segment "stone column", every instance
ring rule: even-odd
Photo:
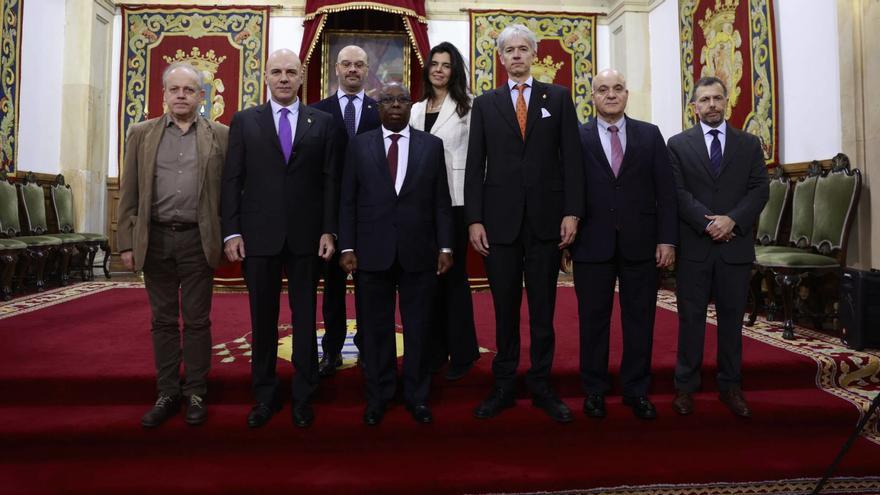
[[[60,170],[73,191],[77,231],[103,233],[106,229],[105,208],[109,109],[108,104],[110,77],[110,49],[113,13],[113,7],[103,0],[66,0],[66,22],[64,36],[64,56],[61,117],[62,121]]]
[[[627,114],[636,119],[650,121],[652,117],[651,106],[651,67],[649,21],[649,11],[662,2],[655,0],[621,0],[614,3],[608,17],[610,36],[611,67],[621,71],[626,76],[629,95]],[[599,71],[607,67],[598,67]]]
[[[850,158],[853,165],[862,171],[863,185],[858,214],[850,236],[848,264],[864,269],[880,267],[880,214],[872,213],[880,211],[880,57],[876,57],[876,49],[880,44],[880,32],[874,27],[880,25],[880,0],[838,0],[838,15],[840,66],[841,113],[843,150]]]

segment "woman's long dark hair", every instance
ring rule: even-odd
[[[431,63],[434,54],[439,53],[445,53],[449,54],[451,63],[451,73],[447,86],[447,90],[456,104],[456,111],[460,118],[464,116],[472,109],[467,86],[466,73],[463,57],[454,45],[448,42],[442,42],[432,48],[424,66],[423,73],[423,100],[435,98],[435,94],[433,86],[430,81]]]

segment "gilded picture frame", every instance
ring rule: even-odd
[[[364,88],[368,96],[375,98],[382,85],[394,82],[400,83],[405,87],[410,87],[411,46],[406,34],[382,31],[334,30],[324,31],[322,39],[321,60],[321,99],[325,98],[338,90],[338,84],[335,69],[338,52],[345,46],[356,45],[364,49],[368,56],[369,69]]]

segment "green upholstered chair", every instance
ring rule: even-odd
[[[18,186],[20,203],[24,211],[24,218],[28,232],[32,235],[49,237],[58,239],[61,243],[58,260],[58,269],[61,285],[67,285],[69,278],[69,270],[70,260],[79,253],[85,251],[85,237],[78,234],[68,233],[48,233],[45,198],[45,193],[43,188],[37,181],[35,176],[32,172],[25,175],[24,179]]]
[[[27,244],[17,240],[13,239],[0,238],[0,296],[5,300],[11,299],[12,295],[12,283],[15,270],[19,260],[27,250]]]
[[[769,198],[759,217],[756,229],[756,254],[761,251],[771,246],[776,246],[781,241],[780,237],[782,232],[784,215],[791,199],[792,184],[782,173],[782,166],[775,168],[769,186]],[[768,297],[771,301],[768,312],[768,319],[772,319],[775,312],[774,290],[772,279],[765,278],[764,273],[757,269],[753,271],[750,283],[750,297],[752,304],[752,310],[746,326],[751,326],[755,323],[758,313],[765,306],[762,287],[766,279],[768,287]]]
[[[37,290],[41,292],[44,288],[44,271],[47,261],[61,246],[61,240],[53,237],[39,236],[22,236],[19,215],[19,203],[15,186],[9,181],[5,170],[0,170],[0,239],[7,241],[12,240],[25,244],[26,248],[23,254],[19,254],[17,261],[17,270],[13,268],[14,272],[18,272],[18,282],[22,285],[28,271],[32,266],[35,277]]]
[[[815,323],[818,327],[829,313],[822,308],[810,308],[803,307],[804,300],[794,294],[803,283],[807,283],[811,293],[816,293],[818,288],[817,280],[825,276],[839,277],[846,262],[846,251],[849,232],[856,212],[861,189],[861,172],[857,169],[850,170],[849,158],[839,153],[832,161],[832,169],[827,173],[818,177],[809,177],[795,187],[792,211],[791,246],[757,253],[756,265],[758,269],[772,276],[782,289],[785,320],[783,338],[794,339],[793,325],[796,310],[799,314],[806,313],[813,317]]]
[[[55,214],[56,230],[61,233],[75,233],[74,227],[75,223],[73,194],[70,186],[66,184],[63,174],[56,175],[55,183],[50,188],[51,203]],[[110,256],[109,241],[107,236],[103,234],[78,232],[77,234],[85,238],[84,244],[85,251],[82,255],[80,266],[83,280],[94,279],[94,260],[98,249],[102,250],[104,255],[102,265],[105,277],[109,279],[110,275],[108,267]]]

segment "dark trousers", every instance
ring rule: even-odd
[[[325,333],[321,342],[322,351],[324,355],[335,355],[340,354],[344,345],[347,331],[346,294],[347,275],[339,264],[340,253],[336,252],[329,262],[323,263],[324,289],[322,311],[324,321]],[[354,343],[360,350],[362,342],[362,336],[357,332],[354,337]]]
[[[204,396],[207,391],[207,376],[210,369],[212,344],[210,315],[212,298],[213,270],[208,264],[203,251],[199,229],[195,228],[183,231],[175,231],[153,224],[150,230],[149,242],[143,269],[145,285],[152,311],[152,339],[157,378],[158,393],[172,396],[194,394]],[[181,389],[180,376],[181,355],[184,366],[184,382]],[[183,321],[182,344],[179,322],[182,316]]]
[[[586,394],[605,394],[611,387],[608,371],[610,328],[615,289],[615,281],[619,281],[623,350],[620,372],[623,395],[633,397],[646,396],[649,389],[658,276],[654,259],[632,261],[624,259],[618,247],[613,258],[605,262],[593,263],[574,263],[574,280],[578,303],[580,338],[580,370],[583,388]]]
[[[466,260],[468,245],[468,234],[464,216],[464,206],[453,207],[454,235],[454,243],[452,247],[454,255],[454,265],[447,273],[439,277],[432,324],[430,350],[432,363],[443,363],[448,357],[453,364],[463,365],[479,359],[479,352],[474,321],[472,298],[466,270]]]
[[[520,356],[520,312],[524,276],[530,319],[530,356],[531,366],[526,375],[527,386],[533,391],[542,391],[546,388],[552,365],[555,346],[555,335],[553,325],[557,282],[561,256],[557,240],[541,240],[536,237],[525,220],[519,236],[515,243],[503,245],[490,243],[489,255],[484,259],[495,311],[496,340],[497,352],[492,365],[496,386],[512,390]]]
[[[396,260],[391,269],[383,271],[367,271],[361,270],[357,272],[356,295],[358,302],[358,325],[363,335],[367,403],[381,406],[393,399],[396,390],[397,368],[395,309],[395,292],[399,293],[404,345],[403,370],[403,391],[405,402],[415,405],[427,403],[430,387],[430,372],[428,360],[428,335],[437,281],[436,273],[432,271],[420,272],[406,272]]]
[[[276,373],[276,366],[278,342],[278,326],[282,277],[282,268],[287,275],[288,283],[288,299],[292,314],[293,340],[292,362],[296,372],[292,382],[292,399],[296,402],[308,400],[318,386],[318,371],[316,325],[317,284],[319,273],[319,258],[315,255],[296,255],[289,253],[286,247],[282,253],[272,256],[248,256],[243,263],[245,280],[248,288],[253,335],[252,352],[252,390],[256,402],[267,403],[277,400],[278,379]]]
[[[675,372],[675,389],[687,392],[693,392],[699,389],[701,384],[700,370],[702,365],[707,312],[710,297],[715,299],[717,324],[717,339],[718,387],[721,392],[741,385],[742,326],[747,299],[748,285],[752,264],[729,264],[721,260],[718,249],[712,249],[706,261],[696,262],[685,259],[678,259],[676,281],[679,328],[677,362]]]

